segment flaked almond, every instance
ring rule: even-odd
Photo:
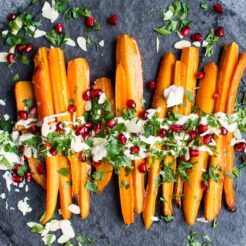
[[[160,43],[159,38],[157,35],[156,42],[156,48],[157,54],[159,51],[159,47]]]
[[[60,227],[62,232],[65,237],[70,239],[75,237],[75,235],[72,225],[71,227],[71,222],[68,220],[62,220],[60,223]]]
[[[83,37],[78,37],[77,40],[77,42],[79,46],[82,50],[87,52],[87,50],[86,39]]]
[[[70,240],[71,239],[63,235],[59,237],[57,241],[58,244],[64,244]]]
[[[196,41],[191,44],[196,47],[201,47],[201,43],[198,41]]]
[[[104,40],[102,40],[98,43],[100,47],[104,47]]]
[[[79,206],[75,204],[72,204],[68,206],[68,210],[74,214],[80,214],[80,207]]]
[[[174,44],[174,48],[177,49],[182,49],[187,47],[191,47],[191,42],[187,40],[183,40],[179,41]]]
[[[92,106],[91,100],[89,100],[85,102],[85,111],[90,111]]]
[[[70,46],[75,47],[76,45],[75,41],[70,38],[66,38],[66,45]]]

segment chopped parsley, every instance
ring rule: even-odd
[[[76,237],[76,241],[83,244],[95,244],[95,240],[89,237],[87,237],[87,238],[81,235],[80,235]]]
[[[87,182],[86,187],[86,189],[92,192],[97,193],[98,191],[98,187],[94,180],[93,179],[89,179]]]
[[[204,234],[199,234],[193,231],[191,231],[187,237],[186,243],[185,246],[212,246],[213,244],[209,236]]]
[[[208,35],[205,40],[205,41],[207,44],[205,48],[205,56],[210,57],[213,55],[215,46],[219,41],[219,37],[216,36],[214,32],[214,30],[215,29],[211,28]]]
[[[170,222],[174,220],[174,216],[161,216],[162,219],[166,222]]]
[[[63,176],[66,177],[68,177],[70,173],[68,169],[66,168],[60,168],[62,169],[58,170],[58,173]]]
[[[207,8],[208,10],[208,4],[205,2],[201,2],[200,5],[200,9],[206,10]]]
[[[62,45],[66,43],[66,38],[67,38],[65,33],[64,32],[60,34],[57,34],[55,30],[51,30],[45,37],[47,41],[51,43],[53,45],[57,47],[61,47]]]

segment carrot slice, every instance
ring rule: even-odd
[[[152,105],[153,108],[161,108],[160,112],[158,112],[158,117],[165,117],[167,111],[166,102],[163,98],[163,91],[170,86],[173,79],[173,71],[175,63],[175,56],[170,52],[163,57],[160,67],[157,79],[157,83]],[[145,207],[143,213],[143,218],[146,229],[149,229],[153,222],[152,217],[155,215],[156,201],[158,191],[158,187],[156,181],[159,175],[160,170],[160,166],[161,160],[155,160],[153,163],[152,158],[148,157],[146,163],[148,170],[148,180],[145,201]],[[161,146],[157,146],[155,147],[161,148]]]
[[[184,185],[184,189],[183,210],[185,219],[187,224],[190,225],[194,224],[195,222],[200,205],[203,193],[203,181],[202,176],[203,172],[207,169],[208,153],[206,152],[200,152],[197,157],[192,157],[189,162],[193,164],[193,169],[188,171],[188,176],[189,178],[185,181]],[[208,63],[204,68],[205,75],[204,79],[200,80],[199,87],[196,97],[196,105],[200,108],[201,112],[204,112],[208,114],[212,113],[214,104],[213,94],[214,94],[216,89],[217,73],[217,67],[215,63]],[[202,141],[202,137],[200,140]]]
[[[96,180],[96,183],[98,188],[98,192],[101,193],[108,184],[110,182],[112,175],[113,171],[113,167],[110,163],[104,162],[102,162],[96,169],[97,173],[99,171],[103,173],[104,174],[104,178],[101,180]],[[105,93],[107,98],[110,100],[111,104],[111,108],[113,112],[115,112],[115,108],[114,93],[111,81],[110,79],[103,77],[98,79],[95,82],[94,88],[100,89]]]
[[[227,104],[226,113],[230,114],[234,112],[234,107],[236,99],[237,91],[241,80],[246,67],[246,53],[242,53],[240,57],[238,62],[229,87],[230,95],[228,99]],[[224,177],[224,188],[225,198],[228,210],[233,211],[237,210],[236,209],[235,201],[234,180],[226,175]],[[229,133],[227,137],[226,145],[227,151],[225,154],[226,165],[225,170],[225,174],[228,173],[233,173],[234,163],[234,147],[230,145],[232,138],[232,133]]]
[[[219,176],[219,182],[210,178],[208,181],[208,189],[205,195],[205,203],[204,210],[205,218],[210,221],[216,218],[221,208],[222,192],[223,188],[224,172],[226,160],[225,161],[226,155],[224,154],[226,150],[226,136],[215,136],[214,138],[217,146],[217,150],[218,154],[211,157],[209,164],[209,168],[216,168],[220,169]],[[225,46],[223,52],[219,66],[219,70],[217,84],[217,92],[219,93],[219,97],[215,103],[214,112],[226,112],[226,106],[230,93],[228,89],[234,73],[238,59],[238,55],[239,49],[237,43],[232,43]]]

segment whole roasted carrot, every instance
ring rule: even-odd
[[[192,95],[194,99],[195,98],[196,76],[198,70],[199,60],[199,48],[190,47],[188,48],[184,48],[182,51],[181,58],[181,62],[183,62],[185,66],[185,83],[184,88],[185,92],[184,103],[181,107],[180,111],[182,115],[187,115],[191,113],[191,111],[193,103],[186,95],[188,93]],[[180,176],[178,176],[177,179],[175,186],[175,202],[178,207],[182,206],[181,205],[181,199],[183,191],[183,182]]]
[[[208,189],[205,195],[204,206],[204,210],[205,218],[210,221],[216,218],[221,208],[222,192],[223,188],[224,172],[225,165],[226,159],[225,161],[226,156],[224,154],[226,150],[226,136],[214,136],[217,148],[217,154],[211,157],[209,163],[209,169],[216,170],[215,172],[219,174],[219,180],[215,180],[209,177],[208,184]],[[229,92],[228,88],[232,79],[236,66],[238,59],[238,55],[239,49],[237,43],[232,43],[225,46],[223,52],[219,66],[219,70],[217,84],[217,92],[220,94],[215,104],[214,112],[226,112],[226,104],[229,97]]]
[[[225,165],[224,187],[225,198],[228,210],[233,211],[237,210],[236,209],[235,201],[234,180],[226,175],[228,173],[233,173],[234,161],[234,147],[230,145],[232,138],[232,133],[229,133],[227,137],[226,138],[226,144],[227,152],[225,153],[226,167]],[[234,107],[236,99],[237,91],[241,80],[246,67],[246,53],[242,53],[240,57],[238,62],[229,87],[230,94],[227,102],[226,113],[231,114],[234,112]]]
[[[95,82],[94,88],[100,89],[105,93],[107,98],[110,100],[111,104],[111,108],[114,113],[115,111],[115,102],[114,93],[111,81],[110,79],[103,77],[98,79]],[[96,171],[102,172],[104,174],[104,178],[101,180],[96,180],[96,183],[98,188],[98,192],[101,193],[106,186],[107,186],[111,179],[113,170],[113,166],[109,163],[105,162],[102,162],[97,168],[96,166]]]
[[[193,165],[192,169],[188,170],[188,176],[189,178],[185,181],[184,185],[184,189],[183,210],[185,219],[187,224],[191,225],[195,223],[196,218],[200,205],[203,193],[203,180],[202,176],[204,171],[207,169],[208,153],[206,152],[200,152],[197,157],[191,157],[190,161]],[[196,99],[196,106],[198,106],[201,112],[205,112],[205,113],[209,114],[213,112],[214,101],[213,96],[216,90],[217,72],[217,67],[215,63],[208,63],[204,68],[205,76],[199,83],[199,88],[197,92]],[[202,137],[200,139],[202,142]]]
[[[167,113],[167,109],[166,102],[163,97],[163,91],[171,85],[173,78],[173,74],[175,62],[175,56],[170,52],[163,57],[160,67],[157,79],[157,83],[152,105],[153,108],[161,108],[157,115],[160,117],[165,117]],[[160,166],[161,160],[152,161],[151,157],[148,157],[146,164],[149,168],[148,169],[148,181],[146,194],[145,201],[145,206],[143,214],[143,218],[146,230],[149,229],[153,222],[152,217],[155,215],[156,201],[158,190],[158,185],[155,183],[159,175],[160,170]]]

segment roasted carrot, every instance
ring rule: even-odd
[[[190,92],[194,99],[195,98],[196,76],[198,70],[199,60],[199,48],[190,47],[188,48],[184,48],[182,51],[181,58],[181,62],[183,62],[185,66],[185,84],[184,86],[185,94]],[[183,191],[183,182],[180,176],[178,176],[177,179],[175,186],[175,202],[178,207],[182,206],[181,205],[181,199]],[[186,115],[190,114],[192,108],[193,102],[185,96],[184,99],[184,104],[182,105],[180,110],[181,114]]]
[[[185,181],[184,185],[184,189],[183,210],[185,219],[187,224],[191,225],[195,223],[196,218],[200,205],[203,193],[203,181],[202,176],[203,172],[207,170],[208,152],[200,152],[197,157],[191,157],[190,161],[193,165],[192,169],[188,170],[188,176],[189,178]],[[213,96],[215,92],[216,88],[217,74],[217,67],[215,63],[208,63],[204,68],[205,76],[199,83],[199,88],[197,92],[196,99],[196,106],[198,106],[201,112],[205,112],[205,113],[209,114],[213,112],[214,101]],[[200,139],[202,142],[202,137]]]
[[[157,85],[154,96],[152,104],[152,108],[160,108],[160,112],[158,112],[158,117],[165,117],[167,112],[166,102],[163,97],[163,91],[170,86],[173,79],[173,73],[175,62],[175,56],[170,52],[163,57],[160,67],[157,79]],[[155,183],[159,175],[160,170],[160,166],[161,160],[156,160],[154,161],[148,156],[146,165],[148,166],[148,181],[146,194],[145,201],[145,206],[143,214],[143,218],[146,229],[149,229],[153,222],[152,217],[155,215],[156,199],[158,191],[158,185]],[[160,148],[162,146],[157,146]]]
[[[205,218],[210,221],[216,218],[221,208],[222,192],[223,188],[224,172],[226,160],[225,161],[226,155],[225,156],[226,149],[226,136],[214,136],[217,148],[217,154],[211,157],[209,163],[209,168],[220,170],[216,171],[219,175],[219,181],[209,178],[208,183],[208,189],[205,195],[204,206],[204,210]],[[234,73],[238,59],[238,55],[239,49],[237,43],[232,43],[225,46],[223,52],[219,66],[219,70],[217,84],[217,92],[219,93],[219,97],[215,103],[214,112],[226,112],[226,106],[230,91],[228,89]]]
[[[98,79],[95,82],[94,88],[100,89],[105,93],[107,98],[110,100],[111,104],[111,108],[114,113],[115,111],[115,104],[114,93],[111,81],[110,79],[103,77]],[[99,171],[104,173],[104,178],[101,180],[97,180],[96,183],[98,188],[98,192],[101,193],[111,180],[113,170],[113,166],[109,163],[105,162],[102,162],[97,168],[96,166],[96,171]]]
[[[233,211],[237,210],[236,209],[235,201],[234,180],[226,175],[228,173],[233,173],[234,163],[234,147],[230,145],[232,138],[232,133],[231,134],[230,132],[226,138],[226,144],[227,152],[225,153],[226,167],[225,165],[224,187],[225,199],[227,206],[228,210]],[[246,67],[246,53],[242,53],[240,57],[238,62],[229,87],[230,94],[227,102],[226,113],[230,114],[234,112],[234,107],[236,99],[237,91],[241,80]]]

